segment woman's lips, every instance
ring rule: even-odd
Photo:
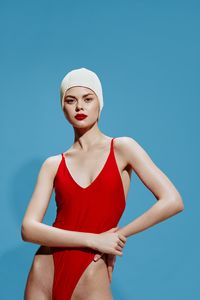
[[[78,114],[74,116],[76,117],[75,118],[78,120],[82,120],[86,118],[88,116],[84,114]]]

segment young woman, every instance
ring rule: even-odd
[[[47,158],[41,167],[33,194],[22,222],[22,236],[23,240],[41,245],[36,254],[29,274],[25,290],[25,300],[71,300],[113,300],[110,286],[112,273],[117,255],[122,256],[122,252],[128,237],[140,232],[176,214],[184,209],[183,202],[181,196],[171,181],[155,164],[144,149],[132,137],[109,137],[100,131],[98,122],[103,105],[103,95],[100,80],[95,73],[85,68],[70,71],[61,82],[61,104],[65,117],[74,128],[74,144],[66,152]],[[131,171],[134,171],[144,184],[155,196],[158,201],[147,211],[132,222],[121,228],[117,226],[126,206],[126,200],[131,180]],[[54,190],[57,209],[56,219],[51,226],[42,223],[53,190]]]

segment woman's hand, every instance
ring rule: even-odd
[[[114,267],[114,266],[116,259],[116,255],[110,254],[106,254],[102,253],[100,254],[96,254],[94,258],[94,260],[95,262],[99,260],[102,256],[105,256],[105,258],[107,266],[108,275],[110,283],[111,283],[112,279],[112,274]]]
[[[96,234],[92,235],[92,239],[91,244],[92,244],[92,248],[99,251],[100,252],[108,254],[118,255],[121,256],[123,255],[122,250],[125,245],[126,239],[126,237],[120,233],[114,231],[118,230],[118,227],[115,227],[105,232],[98,234]]]
[[[108,254],[106,254],[106,260],[107,264],[108,276],[111,284],[112,277],[112,273],[114,268],[114,266],[116,259],[116,255]]]
[[[114,267],[114,266],[116,259],[116,255],[112,254],[99,253],[94,256],[94,261],[98,261],[104,254],[106,260],[108,275],[110,282],[111,284],[112,278],[112,274]],[[116,227],[115,229],[114,227],[114,231],[115,233],[119,228],[120,227]],[[108,232],[112,230],[113,230],[113,229],[109,230]]]

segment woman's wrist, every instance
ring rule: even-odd
[[[93,233],[86,233],[85,240],[86,247],[94,249],[97,249],[95,248],[94,237],[98,234]]]
[[[124,228],[120,228],[115,232],[117,232],[125,236],[126,237],[124,232],[123,229]]]

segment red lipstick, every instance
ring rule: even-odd
[[[82,120],[86,118],[88,116],[84,114],[76,114],[75,117],[77,120]]]

